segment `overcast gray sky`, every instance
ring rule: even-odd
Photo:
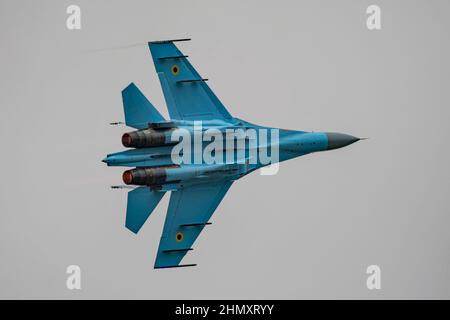
[[[2,183],[0,187],[0,298],[400,298],[450,298],[449,236],[449,184],[450,26],[448,1],[331,1],[80,1],[0,1],[0,113]],[[193,41],[178,45],[234,116],[259,124],[300,130],[333,131],[371,138],[343,149],[306,156],[283,163],[277,176],[260,176],[257,172],[235,183],[213,216],[211,225],[199,236],[194,251],[185,257],[184,263],[198,263],[198,267],[155,271],[153,267],[168,201],[166,196],[137,236],[125,229],[126,190],[113,191],[108,186],[121,183],[122,168],[109,168],[99,161],[108,153],[122,150],[120,136],[128,128],[108,126],[109,122],[123,120],[120,91],[133,80],[166,117],[168,112],[145,41],[191,37]],[[375,3],[381,7],[382,30],[370,32],[366,27],[366,6]],[[65,287],[67,265],[78,264],[82,271],[82,289],[70,291]],[[66,7],[72,3],[81,6],[81,30],[66,30]],[[366,289],[366,267],[373,264],[381,266],[381,290]],[[142,43],[126,49],[110,49]]]

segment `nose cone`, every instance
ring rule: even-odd
[[[327,150],[331,150],[341,148],[349,145],[355,142],[360,140],[361,139],[347,134],[337,133],[326,133],[328,140],[328,145]]]

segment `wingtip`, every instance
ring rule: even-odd
[[[177,39],[172,39],[164,40],[148,41],[148,44],[163,44],[175,42],[189,41],[192,39],[190,38],[181,38]]]
[[[127,229],[133,233],[135,234],[139,234],[138,233],[141,228],[141,227],[132,226],[127,224],[125,225],[126,229]]]
[[[194,267],[198,265],[196,264],[182,264],[178,265],[171,265],[159,266],[155,265],[154,268],[155,269],[164,269],[177,268],[190,267]]]

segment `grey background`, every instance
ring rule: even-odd
[[[0,246],[0,298],[419,298],[450,298],[449,241],[449,109],[450,3],[446,1],[141,1],[0,1],[0,119],[1,123]],[[202,234],[184,262],[199,263],[198,267],[172,270],[152,270],[168,201],[167,195],[137,237],[123,227],[127,192],[110,190],[108,186],[121,183],[121,168],[108,168],[100,161],[106,153],[121,150],[120,136],[128,128],[108,126],[108,122],[123,120],[120,91],[133,80],[165,116],[167,112],[161,90],[145,41],[192,36],[193,41],[179,45],[233,115],[260,124],[303,130],[345,132],[370,139],[336,151],[310,155],[284,163],[277,176],[260,176],[257,172],[235,183],[214,215],[213,224]],[[82,267],[82,291],[67,291],[65,268],[72,263]],[[82,6],[82,31],[66,30],[66,7],[73,3]],[[382,8],[382,31],[366,30],[366,7],[374,2]],[[369,291],[366,287],[366,268],[375,263],[382,269],[382,290]],[[143,45],[116,49],[139,43]]]

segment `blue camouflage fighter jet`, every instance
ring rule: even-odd
[[[112,188],[135,188],[129,191],[125,226],[136,234],[167,191],[172,192],[154,267],[165,268],[195,266],[195,264],[180,264],[205,226],[211,224],[210,218],[234,181],[262,167],[311,153],[336,149],[352,144],[360,139],[350,135],[339,133],[293,131],[255,125],[232,116],[206,83],[208,79],[202,78],[189,62],[186,56],[175,46],[174,42],[191,40],[189,38],[149,42],[148,44],[161,85],[171,120],[166,120],[132,82],[122,92],[123,105],[126,125],[137,130],[123,134],[122,143],[128,150],[107,155],[102,161],[109,166],[132,167],[123,173],[123,182],[127,185]],[[214,141],[214,148],[210,153],[211,157],[206,159],[205,152]],[[194,135],[193,139],[178,133],[182,132]],[[193,149],[180,148],[182,142]],[[198,132],[203,138],[195,140]]]

